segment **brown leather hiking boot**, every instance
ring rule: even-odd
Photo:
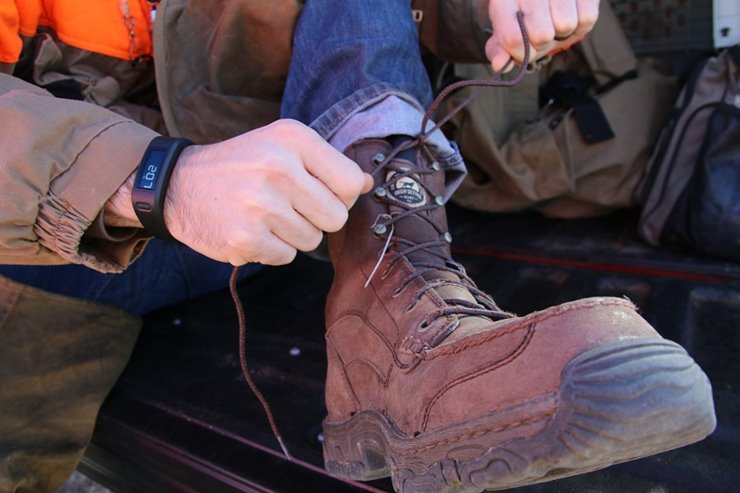
[[[329,237],[329,249],[336,274],[326,308],[328,367],[326,394],[328,414],[324,422],[324,453],[327,471],[342,478],[365,480],[391,475],[397,492],[477,492],[487,489],[500,489],[564,477],[685,445],[706,437],[716,426],[711,391],[707,377],[679,345],[661,338],[628,301],[616,298],[581,299],[518,318],[503,311],[471,282],[460,265],[450,259],[445,213],[442,205],[443,171],[420,150],[409,159],[387,158],[393,149],[386,141],[358,142],[346,154],[376,176],[376,191],[358,200],[344,229]]]

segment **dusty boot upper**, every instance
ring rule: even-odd
[[[569,417],[581,407],[600,409],[588,426],[601,426],[599,418],[621,423],[609,413],[630,415],[626,436],[647,434],[636,414],[654,411],[637,397],[621,410],[609,404],[605,411],[579,393],[594,374],[598,382],[593,392],[642,395],[631,388],[622,388],[620,382],[636,372],[662,376],[656,382],[635,380],[638,387],[658,393],[644,398],[676,406],[676,400],[707,399],[708,380],[681,348],[663,340],[635,311],[631,302],[616,298],[594,298],[575,301],[518,318],[503,311],[468,278],[463,268],[449,257],[449,237],[443,205],[444,173],[422,148],[408,159],[393,155],[392,146],[384,141],[366,141],[353,145],[346,154],[375,176],[375,191],[360,198],[343,230],[329,236],[329,250],[336,273],[326,306],[328,369],[326,393],[328,415],[324,423],[326,467],[334,474],[361,480],[392,474],[397,491],[472,491],[544,480],[552,468],[567,476],[570,461],[592,469],[666,448],[662,441],[635,450],[609,452],[606,457],[594,456],[589,446],[565,435],[574,420]],[[687,415],[678,427],[696,440],[713,427],[713,412],[705,407],[699,420]],[[685,380],[690,391],[671,394],[662,378]],[[680,376],[671,373],[677,364],[690,369]],[[671,434],[660,426],[652,430],[660,437]],[[575,449],[591,458],[574,460]],[[696,431],[690,423],[703,423]]]
[[[404,315],[404,325],[411,323],[420,330],[406,334],[409,338],[405,344],[432,347],[461,329],[471,330],[493,320],[512,316],[500,310],[489,296],[479,290],[468,277],[463,267],[450,258],[450,236],[444,209],[444,172],[435,161],[413,148],[394,159],[386,160],[392,151],[390,144],[381,140],[366,142],[349,150],[350,156],[362,162],[366,171],[373,173],[375,180],[374,190],[356,204],[346,227],[339,233],[330,236],[330,253],[337,277],[349,272],[354,279],[358,266],[363,272],[362,286],[367,295],[377,291],[380,296],[410,301],[403,311],[394,315]],[[328,309],[347,306],[336,298],[343,296],[340,283],[334,283],[341,289],[333,291]],[[431,298],[438,302],[435,310],[415,310],[416,304]],[[487,318],[481,319],[475,316],[482,315]],[[388,245],[384,256],[382,250]]]
[[[336,275],[326,307],[327,334],[330,362],[330,385],[339,384],[350,392],[327,393],[329,418],[345,420],[351,413],[367,409],[397,409],[398,415],[390,415],[406,431],[417,434],[429,427],[431,417],[440,415],[439,427],[472,417],[482,410],[490,410],[491,399],[481,393],[480,383],[474,378],[459,382],[455,380],[513,356],[530,337],[532,320],[517,318],[499,309],[489,297],[477,289],[459,264],[450,258],[446,216],[442,202],[444,171],[423,155],[417,154],[417,163],[399,158],[383,163],[393,149],[386,141],[366,141],[350,149],[346,154],[375,175],[375,190],[358,201],[345,228],[329,238],[329,249]],[[614,305],[617,309],[632,312],[632,305],[621,300],[601,299],[588,302],[597,306]],[[505,395],[504,387],[512,383],[518,390],[523,385],[520,378],[496,383],[497,390],[491,397],[497,400]],[[656,336],[651,327],[635,315],[634,335]],[[583,347],[585,334],[577,334],[575,326],[571,332],[577,347]],[[458,401],[463,388],[475,402]],[[433,358],[445,357],[445,365],[431,364]],[[538,377],[542,392],[553,391]],[[558,341],[549,341],[545,351],[562,338],[561,334],[553,334]],[[555,361],[552,376],[554,382],[560,369]],[[392,394],[387,392],[389,385],[399,385]],[[380,257],[390,234],[387,252]],[[417,412],[407,411],[412,401]],[[446,404],[447,394],[455,396]],[[476,354],[477,347],[485,354]]]

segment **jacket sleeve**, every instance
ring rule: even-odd
[[[103,272],[120,272],[140,254],[146,240],[141,237],[139,229],[115,230],[103,227],[102,211],[106,202],[136,168],[148,144],[157,134],[150,129],[107,110],[88,103],[55,98],[45,91],[11,76],[0,73],[0,228],[0,264],[43,264],[80,263]]]

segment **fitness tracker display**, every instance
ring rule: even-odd
[[[165,197],[169,180],[177,159],[183,149],[194,143],[187,139],[164,137],[160,136],[151,141],[142,159],[136,174],[132,191],[132,201],[134,210],[139,220],[147,233],[160,238],[174,240],[165,224],[163,211]]]

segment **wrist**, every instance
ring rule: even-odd
[[[106,203],[104,209],[104,221],[107,226],[131,228],[143,228],[133,209],[131,198],[131,192],[136,172],[134,171],[109,199]]]
[[[193,181],[191,170],[204,146],[192,145],[184,149],[178,158],[177,164],[171,174],[164,204],[164,221],[172,236],[179,240],[192,234],[188,219],[189,212],[184,205],[193,202],[192,190],[187,189]]]

